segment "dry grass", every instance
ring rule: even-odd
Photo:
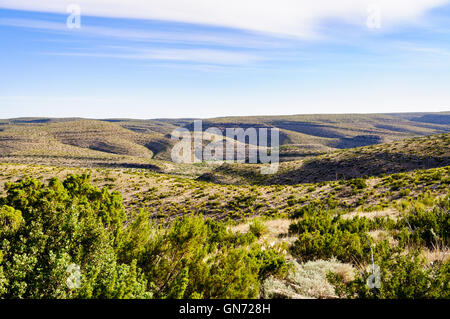
[[[292,219],[273,219],[269,220],[261,221],[265,226],[267,230],[257,241],[261,244],[266,243],[266,242],[272,245],[279,243],[284,243],[291,244],[296,240],[296,236],[289,236],[289,227],[292,222]],[[252,220],[230,227],[233,232],[240,233],[244,234],[248,232],[251,224]]]
[[[384,240],[388,240],[391,246],[397,246],[398,242],[393,238],[389,232],[382,230],[376,230],[368,232],[370,236],[375,242],[379,242]]]
[[[327,281],[326,276],[329,272],[337,273],[345,282],[353,280],[354,276],[354,268],[349,264],[344,264],[333,259],[326,261],[320,260],[316,261],[312,261],[301,264],[294,261],[292,263],[292,268],[286,279],[282,280],[272,277],[268,278],[263,284],[263,297],[268,298],[290,298],[294,299],[315,298],[325,299],[336,298],[333,286]]]
[[[357,211],[351,212],[342,216],[345,219],[351,219],[357,216],[361,217],[365,217],[369,219],[374,219],[377,217],[389,217],[394,220],[397,220],[400,216],[401,214],[397,209],[393,208],[389,208],[384,210],[379,211],[365,212]]]
[[[434,249],[425,249],[424,254],[424,256],[428,262],[432,263],[439,262],[444,262],[450,260],[450,249],[447,247],[441,247],[440,245],[436,245]]]

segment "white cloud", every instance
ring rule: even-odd
[[[69,32],[86,36],[114,38],[124,40],[148,42],[188,44],[200,44],[225,46],[247,48],[266,48],[274,47],[279,48],[287,45],[281,39],[265,38],[249,34],[243,34],[237,35],[224,32],[218,33],[205,32],[201,33],[187,32],[177,30],[155,31],[146,30],[131,28],[105,27],[101,26],[85,25],[81,29],[72,30],[67,28],[65,23],[51,22],[43,20],[33,19],[0,18],[0,25],[12,27],[26,28],[43,30],[55,32]]]
[[[220,49],[175,49],[171,48],[163,49],[140,49],[132,46],[126,47],[119,47],[109,46],[106,51],[99,48],[94,52],[51,52],[43,53],[49,55],[68,56],[89,57],[110,58],[134,60],[186,62],[202,63],[213,65],[242,65],[259,61],[264,58],[255,54],[246,52]],[[78,30],[70,32],[77,32],[83,35],[94,36],[98,36],[148,42],[156,42],[198,44],[210,44],[245,47],[257,47],[266,48],[274,44],[266,41],[243,36],[236,39],[226,35],[211,35],[197,34],[182,32],[152,32],[134,29],[126,29],[92,26],[87,26]],[[28,28],[58,32],[69,32],[64,24],[40,20],[0,18],[0,25],[15,27]]]
[[[71,56],[88,57],[112,58],[134,60],[145,60],[189,62],[225,65],[235,65],[252,63],[262,59],[261,57],[245,53],[225,51],[226,50],[202,49],[145,49],[143,50],[135,50],[131,52],[121,53],[114,52],[108,53],[100,53],[96,52],[92,53],[87,52],[49,53],[47,55]]]
[[[368,15],[367,8],[372,4],[378,5],[381,10],[383,27],[387,28],[398,23],[413,23],[428,10],[450,2],[449,0],[287,0],[125,0],[41,0],[37,1],[23,0],[0,0],[0,7],[11,9],[50,12],[66,14],[66,9],[69,4],[76,3],[81,7],[82,14],[105,17],[144,19],[152,19],[222,26],[264,32],[303,37],[310,37],[315,35],[317,25],[326,18],[336,19],[364,27]]]
[[[446,49],[442,48],[432,47],[425,47],[419,46],[412,44],[404,44],[406,45],[401,45],[400,48],[410,52],[413,52],[426,54],[432,56],[449,57],[450,55],[450,51]]]

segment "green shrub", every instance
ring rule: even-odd
[[[251,233],[235,234],[228,230],[225,224],[198,216],[190,216],[176,219],[169,225],[158,225],[151,221],[149,212],[143,211],[125,214],[120,194],[91,186],[89,175],[70,176],[62,182],[54,178],[46,185],[36,180],[27,178],[15,183],[6,184],[7,196],[0,199],[0,298],[196,298],[254,298],[258,296],[261,279],[266,276],[281,273],[286,266],[284,256],[265,250],[255,243],[256,237]],[[81,276],[78,289],[67,285],[68,269],[79,266]]]
[[[367,188],[367,184],[365,179],[361,178],[357,178],[350,181],[350,185],[354,186],[357,189],[363,189]]]
[[[249,230],[252,234],[258,238],[259,238],[269,231],[267,230],[267,226],[260,220],[255,218],[249,226]]]
[[[286,275],[289,268],[286,260],[279,250],[274,248],[262,250],[258,248],[254,248],[250,255],[257,261],[259,267],[259,271],[258,275],[261,280],[263,280],[270,276],[282,277]]]
[[[300,218],[307,214],[319,214],[324,211],[333,210],[343,205],[338,201],[331,197],[324,200],[315,200],[299,208],[295,209],[291,215],[291,218]]]
[[[436,201],[435,205],[432,209],[428,209],[419,203],[412,206],[412,207],[397,224],[397,229],[403,229],[403,231],[398,234],[397,237],[402,243],[413,242],[419,245],[425,245],[430,248],[432,248],[437,244],[442,244],[449,247],[450,243],[450,195],[440,200]]]
[[[115,250],[115,244],[123,226],[124,214],[120,195],[96,188],[90,185],[88,175],[68,177],[63,183],[56,179],[52,179],[47,186],[33,179],[24,179],[16,183],[6,184],[7,196],[1,199],[2,204],[1,215],[2,224],[6,222],[8,231],[0,233],[0,243],[3,257],[0,266],[4,270],[0,297],[8,298],[151,298],[151,293],[147,288],[147,282],[137,268],[132,264],[126,265],[118,262]],[[81,287],[76,290],[70,288],[66,283],[68,276],[67,270],[70,264],[77,264],[81,269]]]
[[[388,249],[383,254],[378,256],[375,262],[380,268],[379,274],[380,282],[380,288],[369,289],[367,282],[371,272],[355,273],[356,278],[350,282],[346,282],[337,274],[329,272],[328,279],[335,287],[336,294],[342,298],[380,298],[384,299],[409,298],[450,298],[450,262],[437,262],[431,267],[427,267],[425,261],[417,251],[406,255],[400,251]]]
[[[22,225],[23,221],[22,215],[20,211],[13,208],[5,205],[0,207],[0,235],[17,231],[20,227]]]
[[[348,220],[342,218],[337,214],[333,212],[322,212],[322,214],[308,213],[303,216],[299,221],[290,225],[290,232],[298,235],[299,237],[291,248],[291,252],[301,261],[324,259],[328,259],[334,257],[343,262],[362,261],[370,254],[370,250],[367,233],[373,225],[368,219],[356,217]]]

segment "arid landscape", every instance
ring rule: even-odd
[[[170,170],[170,167],[164,167],[164,161],[171,161],[170,153],[175,141],[171,139],[171,132],[180,127],[192,130],[193,120],[184,119],[176,120],[161,119],[157,120],[103,120],[32,118],[0,120],[0,156],[10,162],[20,162],[26,157],[28,162],[39,164],[53,164],[87,167],[92,166],[111,166],[155,165],[154,169]],[[265,117],[248,117],[222,118],[203,120],[203,130],[213,126],[225,131],[225,128],[259,128],[280,128],[280,160],[285,161],[294,161],[320,155],[337,154],[339,150],[396,142],[413,137],[436,135],[450,132],[450,113],[428,114],[414,114],[358,115],[320,115]],[[374,149],[374,153],[384,153],[383,150]],[[403,145],[397,144],[396,148],[401,149]],[[162,161],[159,168],[158,160]],[[344,151],[341,156],[346,156]]]
[[[243,281],[245,295],[240,288],[234,292],[217,292],[208,297],[312,298],[367,297],[372,293],[360,285],[357,291],[352,290],[359,280],[354,271],[364,270],[370,261],[370,248],[372,244],[377,258],[403,258],[399,251],[418,251],[421,259],[412,253],[407,255],[412,261],[398,259],[398,264],[385,264],[398,272],[401,263],[412,262],[421,274],[421,280],[431,280],[428,271],[440,271],[444,284],[448,285],[449,250],[450,114],[349,115],[236,118],[204,120],[205,126],[214,125],[220,128],[255,126],[276,127],[281,130],[281,163],[277,174],[261,175],[259,167],[265,164],[225,163],[175,163],[170,160],[170,151],[174,144],[170,134],[177,127],[192,127],[192,120],[97,120],[75,119],[14,119],[1,121],[0,146],[0,186],[4,205],[20,208],[15,198],[40,190],[46,198],[45,184],[51,189],[56,177],[67,190],[67,178],[82,178],[75,183],[90,183],[100,191],[119,195],[123,198],[124,230],[131,228],[130,223],[155,223],[163,237],[176,229],[166,227],[195,227],[188,223],[218,222],[226,234],[246,243],[238,244],[232,249],[268,249],[266,274],[256,276],[254,282]],[[393,297],[402,288],[386,282],[385,298]],[[182,297],[191,298],[197,292],[191,291],[197,283],[191,282],[184,291]],[[146,291],[156,297],[171,296],[172,291],[164,290]],[[145,269],[148,258],[138,252],[134,257]],[[435,287],[439,297],[449,296],[446,287]],[[167,260],[178,276],[183,276],[183,269]],[[12,227],[10,217],[3,215],[2,225]],[[70,193],[72,205],[83,197]],[[412,295],[428,296],[426,291],[413,290]],[[143,238],[142,247],[156,244]],[[430,262],[445,268],[427,268]],[[214,231],[203,240],[210,241]],[[153,265],[155,271],[163,265]],[[192,241],[192,249],[199,249]]]
[[[12,304],[13,315],[27,309],[32,316],[49,314],[83,316],[91,312],[83,307],[99,303],[101,313],[107,317],[125,310],[128,317],[142,305],[144,316],[175,318],[285,318],[305,315],[310,311],[316,316],[387,314],[400,311],[403,316],[442,306],[445,315],[450,295],[450,0],[125,0],[0,0],[0,309]]]

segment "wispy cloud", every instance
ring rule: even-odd
[[[288,45],[280,42],[261,39],[250,35],[212,34],[172,31],[174,32],[156,32],[149,30],[134,29],[114,27],[84,26],[78,30],[69,30],[64,23],[60,23],[42,20],[32,19],[0,18],[0,25],[12,27],[36,29],[64,34],[68,34],[83,36],[99,37],[103,39],[115,39],[129,41],[138,41],[144,43],[161,43],[192,46],[192,48],[185,49],[169,48],[141,48],[135,45],[124,46],[92,47],[81,52],[72,50],[68,52],[43,52],[47,55],[81,57],[90,57],[153,61],[189,62],[207,65],[209,70],[214,69],[214,65],[218,66],[225,65],[241,65],[253,63],[263,60],[263,54],[249,53],[244,49],[269,48],[277,48]],[[203,49],[202,46],[209,46]]]
[[[429,47],[424,47],[413,45],[403,45],[401,48],[404,50],[411,52],[419,53],[424,54],[435,56],[439,56],[450,57],[450,50],[444,49],[445,48]]]
[[[269,38],[251,34],[236,33],[230,34],[222,32],[209,32],[205,31],[196,33],[176,30],[161,32],[132,28],[125,28],[84,25],[82,28],[74,30],[67,28],[65,23],[59,23],[42,20],[34,19],[0,18],[0,25],[11,27],[35,29],[56,32],[66,34],[71,34],[94,37],[98,37],[113,38],[123,40],[146,42],[186,44],[199,45],[210,45],[249,48],[278,48],[288,46],[287,42],[280,39]]]
[[[262,57],[245,53],[233,52],[223,50],[203,49],[142,49],[126,53],[110,52],[61,52],[45,53],[51,55],[65,56],[88,57],[109,58],[135,60],[160,61],[176,61],[183,62],[206,63],[221,65],[232,65],[247,64],[263,60]]]
[[[400,23],[410,23],[416,21],[422,14],[431,9],[450,2],[449,0],[342,0],[338,1],[334,0],[229,0],[163,0],[77,0],[76,2],[81,8],[83,14],[94,16],[160,20],[222,26],[262,32],[303,37],[310,37],[316,35],[316,28],[323,19],[336,19],[363,27],[368,14],[367,9],[370,4],[376,3],[381,10],[383,17],[383,26],[387,27]],[[12,9],[59,13],[66,14],[67,5],[72,4],[74,0],[41,0],[37,1],[21,0],[0,0],[0,7]]]

